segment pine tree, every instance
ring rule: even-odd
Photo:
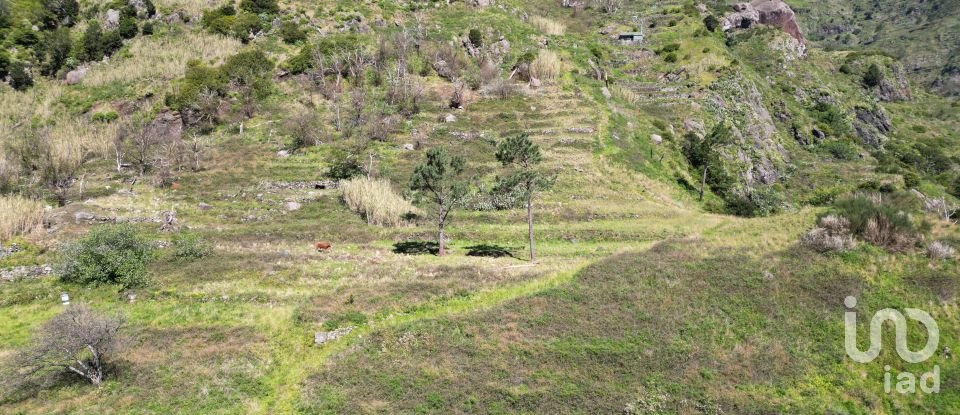
[[[465,161],[461,156],[450,156],[443,147],[427,150],[425,163],[416,167],[411,179],[411,189],[426,194],[436,206],[436,222],[438,229],[438,256],[445,256],[445,227],[451,211],[461,204],[468,192],[468,186],[460,177],[464,171]]]
[[[542,157],[539,147],[532,142],[526,133],[509,137],[498,145],[496,155],[497,160],[505,167],[512,167],[512,172],[507,176],[498,178],[497,191],[517,195],[525,204],[527,214],[530,257],[531,262],[535,260],[533,217],[532,206],[537,193],[542,190],[549,188],[553,181],[537,168],[542,161]]]

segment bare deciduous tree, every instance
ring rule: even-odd
[[[108,317],[100,314],[83,305],[72,305],[43,325],[34,336],[32,344],[13,359],[13,371],[22,381],[46,374],[67,372],[80,376],[98,387],[102,386],[105,374],[105,361],[119,350],[118,333],[125,321],[120,317]]]

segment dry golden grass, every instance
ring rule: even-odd
[[[553,80],[559,77],[562,66],[562,63],[558,55],[553,51],[542,49],[539,53],[537,57],[530,65],[530,72],[532,77],[537,78],[543,81],[548,81]]]
[[[129,45],[128,57],[93,66],[82,84],[89,86],[102,86],[118,83],[149,82],[168,81],[182,75],[189,60],[198,59],[207,63],[220,63],[224,59],[239,50],[241,43],[236,39],[218,35],[191,32],[177,35],[162,35],[146,37],[136,37]]]
[[[388,180],[382,179],[355,178],[340,183],[343,194],[343,199],[349,208],[364,217],[369,224],[383,226],[400,226],[405,224],[404,215],[418,211],[412,204],[394,192]]]
[[[640,96],[630,89],[619,85],[613,85],[610,89],[612,95],[624,101],[633,104],[637,104],[640,100]]]
[[[548,35],[555,36],[560,36],[564,34],[566,29],[565,25],[561,23],[548,18],[537,16],[532,16],[529,21],[534,27]]]
[[[15,236],[28,233],[42,224],[44,216],[44,204],[38,201],[28,199],[18,196],[0,196],[0,240],[7,240]]]

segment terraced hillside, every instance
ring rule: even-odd
[[[735,11],[728,2],[580,1],[239,1],[0,1],[0,346],[0,414],[224,413],[625,413],[629,414],[954,413],[960,409],[957,329],[960,166],[957,103],[950,86],[950,2],[771,2],[795,13],[806,44],[772,20],[723,28]],[[933,354],[917,364],[900,359],[890,329],[875,360],[858,364],[845,353],[844,299],[857,297],[859,348],[867,345],[869,316],[881,309],[921,309],[937,321],[940,337]],[[884,376],[932,372],[938,370],[939,393],[885,391]],[[504,158],[508,137],[523,143],[529,165]],[[908,324],[908,349],[919,350],[926,340],[921,324]],[[439,236],[437,219],[460,191]],[[523,182],[540,185],[527,207]],[[536,247],[536,261],[528,261],[530,232]],[[444,238],[448,254],[438,255],[438,238]]]

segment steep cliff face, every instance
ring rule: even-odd
[[[797,22],[795,13],[788,4],[780,0],[755,0],[749,3],[740,3],[733,6],[734,12],[727,15],[722,21],[722,27],[724,31],[748,28],[756,24],[763,24],[777,27],[787,33],[801,45],[805,45],[805,39]]]

